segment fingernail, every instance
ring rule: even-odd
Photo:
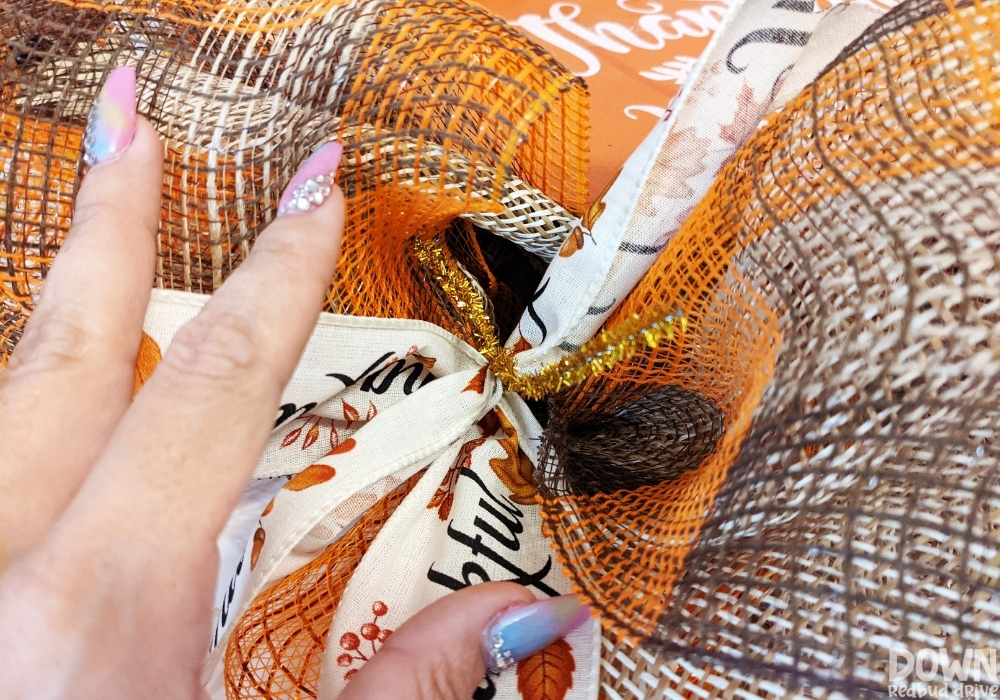
[[[483,633],[483,641],[488,665],[494,669],[503,669],[539,651],[585,622],[591,615],[589,607],[582,604],[576,595],[565,595],[541,600],[529,605],[504,612],[492,620]]]
[[[122,66],[113,70],[109,75],[89,115],[84,140],[84,161],[90,167],[113,161],[120,157],[132,142],[136,131],[137,107],[135,70],[127,66]]]
[[[322,146],[302,165],[285,190],[280,200],[277,215],[279,217],[290,214],[306,213],[320,206],[330,196],[343,151],[340,143],[333,141]]]

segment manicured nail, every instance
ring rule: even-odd
[[[546,599],[502,613],[492,620],[483,633],[483,639],[488,665],[494,669],[503,669],[539,651],[585,622],[591,615],[589,607],[582,604],[576,595],[565,595]]]
[[[84,161],[90,167],[114,161],[125,151],[132,142],[136,131],[137,107],[135,70],[127,66],[122,66],[113,70],[109,75],[89,115],[84,140]]]
[[[320,206],[329,196],[334,185],[334,179],[344,150],[339,142],[333,141],[322,146],[302,165],[285,190],[280,200],[277,215],[279,217],[290,214],[306,213]]]

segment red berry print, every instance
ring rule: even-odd
[[[346,650],[351,651],[357,650],[360,645],[360,639],[354,632],[347,632],[340,637],[340,646]]]
[[[389,609],[386,603],[382,601],[375,601],[371,607],[374,617],[372,622],[363,623],[358,630],[361,636],[353,632],[345,632],[340,639],[340,646],[347,651],[355,653],[342,654],[337,657],[337,664],[342,667],[352,667],[355,661],[367,661],[369,657],[362,648],[361,638],[369,642],[371,647],[371,654],[377,653],[379,645],[383,644],[392,632],[392,630],[380,627],[377,623],[379,618],[387,614]],[[349,681],[357,672],[358,668],[351,668],[344,673],[344,681]]]

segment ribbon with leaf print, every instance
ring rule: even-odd
[[[214,649],[206,665],[206,683],[214,698],[225,698],[242,682],[258,681],[229,662],[237,648],[243,659],[254,654],[253,610],[328,551],[340,562],[352,559],[342,549],[388,497],[399,501],[357,558],[326,624],[321,652],[302,671],[312,675],[318,697],[333,699],[394,629],[429,603],[455,590],[486,580],[511,580],[527,586],[539,597],[567,594],[571,588],[542,532],[533,477],[542,429],[520,396],[503,390],[478,351],[434,325],[420,321],[371,319],[323,314],[283,395],[267,449],[242,500],[221,539],[222,565],[215,609]],[[600,626],[595,619],[559,643],[521,662],[515,671],[487,676],[475,697],[522,697],[526,700],[582,700],[596,697]],[[136,389],[181,327],[198,313],[208,296],[156,290],[146,318]]]
[[[846,14],[815,13],[810,0],[738,0],[731,3],[728,14],[691,73],[667,116],[658,123],[625,163],[618,175],[581,220],[553,259],[506,347],[516,353],[517,369],[532,375],[589,341],[657,259],[727,163],[775,107],[774,101],[791,75],[798,89],[809,82],[842,48],[885,11],[865,6]],[[821,41],[810,43],[815,32],[821,33]],[[808,60],[815,55],[826,59]]]

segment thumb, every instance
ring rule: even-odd
[[[590,610],[575,596],[563,596],[537,601],[527,588],[508,582],[491,582],[469,587],[443,597],[411,618],[389,637],[382,648],[362,667],[340,696],[340,700],[395,700],[402,696],[424,700],[469,700],[487,672],[487,661],[493,669],[505,667],[549,645],[590,618]]]

